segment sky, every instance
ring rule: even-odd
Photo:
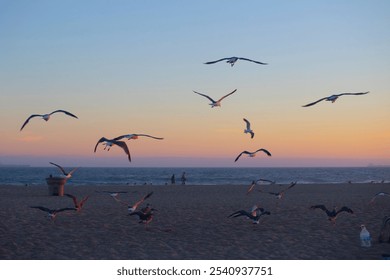
[[[343,166],[390,165],[390,16],[390,2],[386,0],[354,1],[168,1],[86,1],[0,0],[0,163],[48,166],[50,160],[66,166],[167,166],[220,166],[243,167],[307,166]],[[131,164],[121,149],[115,146],[107,153],[100,144],[95,154],[94,147],[101,137],[112,138],[129,133],[143,133],[165,138],[161,141],[145,138],[127,141],[132,157]],[[303,105],[332,94],[369,91],[368,95],[340,97],[334,104],[324,101],[306,109]],[[78,120],[62,114],[54,114],[48,122],[36,117],[20,132],[20,127],[31,114],[43,114],[62,109],[77,115]],[[224,62],[208,65],[204,62],[232,56],[244,57],[268,63],[262,65],[240,60],[232,67]],[[194,93],[198,91],[217,99],[235,89],[236,93],[223,100],[221,107],[211,108],[207,99]],[[254,151],[263,147],[272,153],[272,158],[260,153],[254,158],[242,157],[235,163],[236,156],[244,150]],[[256,134],[252,140],[244,131],[244,118],[249,119]]]

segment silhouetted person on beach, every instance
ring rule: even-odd
[[[175,184],[175,175],[173,174],[171,178],[171,184]]]
[[[184,171],[181,178],[182,185],[185,185],[186,181],[186,174]]]

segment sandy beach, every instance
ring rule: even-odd
[[[40,260],[77,259],[93,260],[108,259],[250,259],[269,259],[273,260],[296,259],[300,260],[365,259],[382,259],[382,254],[390,254],[390,243],[379,243],[378,239],[383,217],[390,214],[390,197],[378,197],[372,205],[368,203],[375,193],[382,191],[390,192],[390,184],[359,184],[297,185],[286,193],[281,201],[269,194],[257,190],[278,191],[286,187],[277,184],[256,186],[255,190],[246,195],[249,185],[237,186],[192,186],[188,185],[144,186],[65,186],[65,192],[80,198],[91,195],[81,212],[71,211],[60,213],[53,223],[45,213],[29,206],[44,206],[50,208],[73,207],[72,201],[69,197],[49,196],[47,185],[35,186],[0,186],[0,259],[36,259]],[[152,190],[154,194],[147,200],[157,210],[151,223],[146,227],[138,222],[138,217],[128,215],[126,205],[120,204],[107,194],[95,192],[98,190],[127,191],[118,198],[131,204]],[[263,216],[260,220],[260,224],[253,224],[244,217],[230,218],[226,217],[237,210],[249,210],[255,204],[271,212],[271,216]],[[323,203],[329,208],[336,206],[347,206],[354,210],[354,214],[342,213],[334,226],[328,221],[325,213],[319,209],[311,210],[309,206]],[[361,224],[365,224],[372,237],[372,246],[368,248],[361,248],[359,236]]]

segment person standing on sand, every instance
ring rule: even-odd
[[[183,185],[185,185],[186,181],[186,174],[184,171],[181,177],[182,186]]]
[[[171,184],[175,184],[175,176],[174,173],[171,177]]]

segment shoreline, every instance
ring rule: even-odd
[[[347,259],[352,260],[380,260],[382,254],[390,254],[390,243],[379,243],[378,238],[383,216],[390,216],[390,197],[378,197],[372,205],[367,204],[374,194],[381,191],[390,192],[390,184],[355,183],[351,184],[298,184],[286,193],[280,201],[266,191],[280,191],[288,185],[259,185],[246,196],[249,185],[105,185],[104,190],[128,192],[117,196],[121,200],[131,204],[153,190],[153,195],[143,204],[150,203],[157,211],[152,222],[146,227],[138,222],[137,217],[128,215],[127,206],[117,202],[110,195],[95,192],[102,189],[102,185],[65,185],[65,192],[80,198],[91,195],[80,213],[60,213],[54,222],[50,221],[44,212],[29,207],[39,205],[51,208],[72,207],[72,200],[67,197],[49,196],[47,185],[31,186],[0,185],[0,232],[1,236],[0,259],[17,260],[21,259],[34,260],[77,259],[96,260],[105,259],[116,260],[135,259],[139,260],[152,259],[203,259],[215,259],[322,260]],[[269,211],[271,215],[262,217],[259,224],[253,224],[243,217],[226,218],[232,213],[238,210],[248,210],[255,204]],[[334,227],[328,220],[325,213],[319,209],[310,210],[310,205],[323,204],[330,208],[334,206],[347,206],[354,210],[354,215],[344,213],[339,216]],[[360,247],[359,233],[361,224],[365,224],[372,237],[372,245],[369,249]]]

